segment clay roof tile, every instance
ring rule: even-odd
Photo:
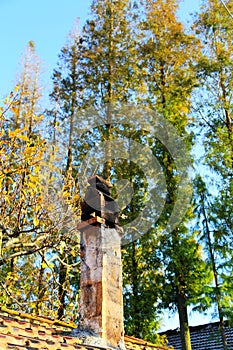
[[[110,350],[109,348],[95,345],[84,344],[82,339],[78,338],[78,336],[74,336],[72,332],[77,326],[72,323],[67,323],[56,320],[52,320],[48,318],[22,313],[2,307],[0,307],[0,349],[3,350],[81,350]],[[125,342],[126,350],[166,350],[166,347],[161,347],[146,341],[137,338],[125,336]]]

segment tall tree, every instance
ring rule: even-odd
[[[1,116],[2,129],[1,140],[1,164],[0,171],[1,193],[1,260],[2,275],[5,278],[1,281],[3,302],[12,303],[16,306],[22,302],[26,302],[28,296],[25,285],[27,284],[26,280],[20,278],[23,272],[29,281],[35,273],[36,269],[34,265],[37,253],[41,249],[49,245],[46,235],[46,231],[45,224],[47,221],[47,215],[42,213],[41,201],[40,193],[41,189],[40,182],[40,173],[44,152],[45,152],[44,141],[36,134],[28,136],[28,128],[23,126],[22,128],[12,128],[12,123],[14,126],[14,115],[17,119],[18,113],[18,100],[17,95],[12,94],[11,98],[7,100],[7,105],[5,110]],[[27,256],[31,256],[31,264],[26,264]],[[28,287],[34,285],[28,282]],[[21,291],[25,287],[24,293]],[[25,265],[23,260],[25,256]],[[21,265],[22,271],[19,270]]]
[[[30,280],[36,274],[37,268],[35,265],[37,251],[41,249],[37,246],[37,232],[42,232],[43,230],[39,223],[44,221],[40,215],[41,206],[39,176],[40,168],[45,150],[44,144],[44,140],[40,137],[38,127],[42,120],[39,103],[41,95],[41,89],[39,85],[40,71],[40,63],[36,52],[34,43],[30,41],[27,46],[22,62],[23,68],[17,80],[17,85],[14,92],[11,93],[10,99],[7,99],[5,109],[1,116],[3,134],[1,140],[2,154],[4,161],[1,167],[1,204],[2,250],[2,267],[6,278],[9,284],[7,288],[3,288],[3,300],[6,296],[6,303],[14,302],[12,304],[18,306],[27,299],[28,303],[27,307],[30,307],[30,296],[35,293],[32,298],[36,298],[37,294]],[[20,276],[23,270],[28,277],[20,281]],[[24,287],[24,293],[21,292]],[[6,287],[5,283],[1,283]]]
[[[177,20],[176,15],[178,4],[176,0],[159,0],[155,1],[145,1],[146,19],[142,24],[146,34],[146,40],[142,50],[142,74],[146,77],[147,85],[144,96],[148,104],[156,113],[158,120],[164,118],[176,128],[186,144],[187,149],[191,149],[192,143],[191,138],[187,131],[191,101],[191,94],[197,81],[195,75],[193,63],[199,48],[198,40],[193,36],[186,34],[181,23]],[[205,272],[201,251],[194,234],[192,234],[190,227],[193,216],[191,206],[182,221],[171,233],[166,235],[162,234],[160,238],[161,242],[155,249],[155,253],[161,258],[164,273],[162,277],[163,285],[161,292],[162,303],[164,307],[176,307],[179,313],[182,349],[186,350],[191,348],[188,320],[187,306],[202,294],[202,285],[207,279]],[[161,222],[167,223],[177,200],[177,190],[179,182],[179,173],[176,168],[174,160],[166,147],[169,143],[170,136],[168,131],[166,138],[168,143],[162,146],[158,141],[154,140],[153,145],[154,153],[162,164],[167,184],[167,197],[162,217],[157,226],[156,235],[159,235]],[[187,187],[182,191],[188,191]]]
[[[159,315],[161,309],[158,304],[160,284],[160,270],[161,264],[159,258],[154,253],[153,249],[158,243],[157,237],[147,232],[141,232],[140,228],[133,224],[139,217],[148,199],[148,193],[149,189],[148,182],[148,168],[145,175],[145,167],[141,164],[135,164],[135,159],[130,160],[132,143],[137,142],[143,150],[147,141],[143,130],[134,131],[132,127],[128,126],[127,133],[125,129],[121,131],[129,144],[129,160],[114,160],[114,166],[116,170],[117,187],[123,181],[132,186],[132,198],[126,201],[126,193],[130,193],[130,188],[123,190],[124,196],[124,201],[128,204],[123,209],[120,216],[120,222],[123,227],[129,223],[133,226],[131,230],[125,230],[125,243],[122,248],[123,268],[124,304],[125,330],[126,334],[149,340],[157,343],[163,342],[155,331],[159,328],[160,319]],[[116,188],[117,193],[121,192],[121,188]],[[141,161],[144,156],[140,153]],[[142,220],[149,219],[143,216]],[[154,210],[151,205],[150,210]]]
[[[232,219],[231,210],[233,191],[232,183],[233,171],[233,158],[232,105],[232,88],[233,80],[232,69],[233,65],[232,44],[232,36],[233,22],[230,14],[233,10],[232,3],[229,1],[223,3],[215,0],[208,0],[203,6],[201,12],[196,20],[194,27],[202,42],[203,48],[199,63],[198,69],[199,77],[202,83],[202,89],[198,89],[198,102],[196,102],[198,121],[202,128],[201,141],[203,142],[205,154],[205,160],[209,167],[212,176],[208,176],[208,182],[207,186],[212,188],[212,208],[210,216],[214,230],[214,241],[218,243],[214,247],[214,253],[221,260],[222,272],[225,273],[224,280],[228,280],[228,267],[232,260],[232,248],[231,239],[233,223]],[[227,349],[227,342],[224,333],[224,318],[225,314],[224,309],[220,308],[219,315],[223,344],[225,349]]]
[[[92,3],[91,19],[87,21],[83,31],[83,65],[85,85],[85,90],[90,102],[96,109],[100,110],[101,125],[95,132],[97,142],[117,140],[120,135],[128,152],[128,159],[111,161],[111,145],[107,143],[105,156],[107,160],[103,170],[103,176],[112,180],[116,185],[116,193],[120,192],[118,187],[119,181],[127,181],[133,188],[134,195],[127,205],[123,213],[126,219],[120,219],[123,225],[136,219],[144,205],[148,185],[142,169],[131,160],[131,142],[137,142],[143,144],[145,136],[144,132],[125,123],[115,124],[112,115],[115,106],[118,106],[120,111],[122,105],[135,101],[135,97],[140,90],[143,82],[139,80],[139,59],[138,55],[140,44],[140,32],[137,26],[141,9],[138,2],[105,0]],[[154,288],[156,284],[156,275],[154,271],[156,264],[156,257],[148,253],[151,240],[147,237],[135,240],[133,232],[128,245],[122,249],[124,270],[123,274],[124,290],[124,303],[125,325],[127,334],[154,340],[156,339],[155,329],[158,325],[157,294]],[[121,150],[118,155],[119,158],[124,155]],[[136,118],[131,112],[129,118]],[[147,265],[147,271],[144,270]]]
[[[203,86],[201,92],[201,102],[198,103],[199,113],[201,126],[205,127],[204,133],[206,137],[205,145],[207,153],[206,159],[211,169],[215,171],[227,180],[232,176],[232,107],[232,51],[232,43],[231,36],[233,24],[231,18],[221,2],[209,0],[203,7],[203,9],[195,23],[194,28],[202,41],[203,49],[202,55],[199,60],[198,73]],[[227,4],[230,12],[232,9],[232,5],[229,1]],[[218,144],[218,149],[215,145]]]
[[[41,92],[38,85],[39,77],[39,70],[36,59],[34,43],[29,43],[26,53],[25,64],[15,89],[4,102],[0,110],[1,128],[1,141],[0,183],[1,219],[0,246],[1,290],[0,297],[3,305],[10,305],[14,308],[39,314],[45,309],[45,305],[51,305],[46,310],[47,315],[54,315],[56,310],[59,306],[58,287],[56,270],[52,262],[58,251],[66,248],[62,242],[70,238],[66,233],[60,234],[64,227],[70,225],[71,205],[68,195],[71,187],[67,183],[58,183],[59,175],[57,156],[55,149],[52,155],[49,148],[41,134],[43,117],[40,112],[39,99]],[[54,198],[57,188],[61,195],[60,201],[63,205],[63,217],[58,212]],[[76,236],[69,234],[73,236],[72,246],[69,250],[69,254],[74,254]],[[72,318],[73,312],[71,303],[65,314]],[[69,290],[71,296],[73,291]]]
[[[139,84],[137,75],[138,71],[138,64],[136,55],[137,41],[136,26],[131,21],[137,19],[136,13],[136,5],[128,1],[107,1],[92,2],[91,11],[91,17],[85,25],[78,41],[78,48],[73,46],[62,50],[59,63],[59,70],[54,71],[54,89],[53,94],[55,102],[58,103],[58,112],[62,111],[64,117],[71,111],[70,106],[67,102],[72,100],[71,91],[82,93],[82,99],[75,102],[76,109],[94,107],[95,112],[86,116],[97,121],[97,116],[101,118],[94,129],[82,135],[81,139],[73,137],[72,147],[73,157],[73,172],[94,144],[112,140],[120,135],[128,143],[132,140],[138,141],[143,140],[143,133],[131,131],[129,125],[119,125],[114,124],[112,116],[115,105],[119,106],[123,103],[132,101]],[[124,284],[126,293],[125,302],[125,312],[128,316],[126,324],[128,334],[139,335],[147,335],[140,330],[150,324],[152,337],[155,336],[153,328],[156,316],[156,292],[151,300],[151,307],[145,307],[149,292],[152,293],[153,285],[148,282],[152,275],[152,266],[149,273],[145,274],[145,278],[137,283],[134,277],[141,274],[145,262],[135,263],[137,254],[141,255],[140,260],[145,259],[146,254],[145,239],[143,253],[139,241],[130,247],[130,255],[125,249],[125,263]],[[128,180],[134,187],[136,195],[133,201],[125,210],[128,220],[136,217],[144,195],[142,185],[146,193],[146,182],[142,172],[129,159],[110,162],[111,148],[106,147],[106,161],[103,168],[99,167],[99,172],[103,172],[104,178],[109,178],[111,172],[113,184],[116,180]],[[84,128],[89,120],[85,115],[75,119],[74,134],[76,136],[76,127],[84,124]],[[77,73],[71,80],[72,70],[71,56],[76,63]],[[140,318],[142,308],[144,308],[146,317],[141,318],[140,324],[135,327],[135,320]],[[133,300],[128,292],[134,282]],[[70,82],[75,80],[76,84],[74,90],[70,89]],[[135,312],[134,320],[132,317],[133,307]],[[96,124],[92,120],[90,125]]]
[[[68,42],[62,49],[59,55],[59,61],[56,69],[54,70],[52,78],[53,82],[53,90],[50,95],[51,101],[56,107],[52,110],[47,112],[51,123],[52,139],[53,147],[58,147],[64,158],[61,165],[63,170],[64,192],[67,198],[72,201],[76,201],[77,195],[73,193],[74,188],[76,191],[76,185],[74,177],[73,161],[74,136],[77,110],[78,111],[84,102],[81,98],[82,96],[82,83],[79,72],[80,68],[79,56],[80,44],[80,39],[78,31],[78,22],[73,31],[70,33]],[[59,306],[57,311],[59,319],[63,318],[66,312],[66,306],[68,302],[71,283],[71,275],[72,265],[78,263],[76,261],[78,254],[68,254],[69,249],[65,248],[70,246],[72,240],[67,235],[67,239],[63,241],[63,248],[61,249],[58,263],[59,267],[59,283],[58,292]],[[75,204],[78,206],[78,200]],[[76,242],[76,248],[78,243]],[[58,131],[60,127],[60,132]]]
[[[206,294],[206,301],[207,305],[211,305],[215,304],[220,323],[220,329],[223,345],[227,350],[227,337],[225,331],[224,315],[230,322],[232,318],[231,308],[232,310],[232,282],[230,277],[232,273],[231,256],[227,246],[223,247],[219,244],[218,233],[215,229],[215,220],[213,214],[214,210],[211,195],[208,191],[204,182],[199,176],[196,182],[197,193],[196,198],[196,204],[197,222],[201,231],[201,239],[203,242],[205,250],[207,254],[207,263],[212,268],[214,284],[209,285]]]
[[[102,118],[101,139],[107,141],[111,140],[113,132],[111,109],[114,104],[131,101],[135,85],[135,76],[137,69],[136,52],[135,48],[136,32],[133,33],[132,19],[136,20],[136,15],[134,11],[134,4],[127,0],[120,1],[106,0],[93,1],[91,7],[91,17],[84,26],[82,34],[83,45],[82,58],[81,57],[82,65],[83,77],[85,84],[84,96],[88,99],[89,105],[101,109]],[[111,170],[111,161],[107,160],[104,167],[104,177],[109,179]],[[109,142],[106,147],[106,155],[109,159],[111,152]]]
[[[14,112],[14,126],[17,130],[18,127],[25,127],[29,136],[35,128],[38,122],[38,118],[41,117],[41,112],[39,104],[42,96],[42,89],[40,85],[41,67],[40,60],[36,53],[35,45],[33,41],[29,41],[28,45],[27,45],[25,54],[23,55],[22,62],[23,69],[18,78],[18,83],[20,87],[17,97],[18,97],[18,102],[17,107]]]
[[[67,143],[68,147],[67,162],[65,166],[65,172],[71,171],[71,175],[75,175],[75,168],[81,161],[87,150],[91,147],[93,140],[98,139],[110,139],[111,129],[111,104],[119,99],[123,100],[125,95],[129,96],[129,89],[128,85],[131,80],[126,78],[130,75],[130,65],[128,62],[131,58],[131,65],[134,62],[127,50],[127,46],[130,45],[130,36],[127,17],[128,1],[99,1],[93,3],[91,7],[92,13],[92,18],[86,23],[80,37],[76,32],[69,43],[63,48],[59,58],[58,68],[54,71],[53,78],[54,88],[51,96],[57,107],[55,111],[53,124],[60,123],[63,134],[68,131]],[[103,112],[104,118],[102,126],[94,130],[94,136],[84,135],[81,140],[77,137],[76,128],[82,124],[85,120],[78,119],[78,111],[82,108],[93,106],[100,106]],[[110,162],[106,162],[105,167],[105,177],[109,177],[110,173]]]

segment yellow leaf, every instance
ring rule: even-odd
[[[32,182],[28,182],[28,186],[33,189],[36,189],[37,185],[36,184]]]
[[[20,88],[20,84],[17,84],[14,89],[15,92],[18,92]]]
[[[13,131],[9,131],[8,133],[9,137],[14,137],[20,133],[21,133],[21,129],[17,129]]]
[[[39,219],[36,217],[34,217],[33,222],[34,226],[38,226],[39,224]]]
[[[28,137],[24,135],[19,135],[19,138],[24,141],[27,141],[28,139]]]
[[[19,116],[19,108],[17,107],[12,106],[11,109],[13,112],[13,114],[14,112],[16,116]]]

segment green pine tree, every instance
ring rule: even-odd
[[[187,131],[191,101],[191,94],[197,82],[194,69],[194,60],[200,47],[198,41],[194,36],[186,34],[181,23],[175,18],[178,5],[177,1],[158,0],[160,1],[145,1],[146,13],[146,21],[142,22],[142,27],[145,31],[147,38],[142,51],[142,72],[147,82],[144,95],[148,104],[155,112],[158,119],[163,118],[173,125],[186,144],[187,150],[191,150],[192,140]],[[178,199],[177,194],[180,178],[173,157],[166,148],[170,141],[171,134],[165,135],[166,143],[165,147],[157,140],[152,140],[153,152],[162,164],[167,186],[167,195],[164,209],[154,234],[160,238],[160,243],[154,247],[156,255],[160,257],[162,268],[161,283],[163,287],[160,295],[163,307],[174,308],[178,310],[180,323],[182,350],[191,350],[187,306],[198,302],[204,291],[202,287],[208,280],[207,274],[200,247],[197,242],[197,238],[191,228],[193,216],[192,204],[180,224],[175,227],[170,233],[164,234],[163,229],[164,225],[169,224],[169,219],[174,209],[175,204]],[[186,186],[181,190],[188,196],[189,190]],[[191,155],[186,155],[191,162]],[[183,158],[184,164],[188,160]]]
[[[212,194],[211,205],[208,210],[208,226],[211,231],[211,238],[213,241],[213,255],[217,257],[217,261],[221,261],[221,269],[217,268],[218,276],[221,281],[221,288],[217,282],[215,300],[218,299],[218,312],[220,321],[223,345],[227,350],[227,341],[224,331],[224,317],[229,315],[228,311],[223,306],[228,298],[224,291],[230,291],[229,284],[229,267],[232,261],[232,244],[229,238],[231,234],[233,225],[231,211],[233,191],[232,183],[233,171],[233,147],[232,116],[232,86],[233,82],[232,67],[233,63],[232,46],[232,35],[233,21],[230,15],[232,12],[232,3],[228,1],[224,3],[213,0],[209,0],[204,5],[194,25],[195,30],[202,42],[203,47],[202,54],[198,62],[198,74],[201,84],[201,88],[197,91],[198,95],[196,99],[196,112],[197,120],[201,128],[201,141],[204,145],[205,161],[208,167],[208,175],[205,179],[206,183],[206,187],[212,189]]]

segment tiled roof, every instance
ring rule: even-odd
[[[191,342],[192,346],[192,350],[224,350],[223,346],[221,342],[221,336],[219,328],[219,322],[214,322],[216,323],[212,323],[198,326],[190,327]],[[181,350],[182,348],[180,338],[180,334],[179,329],[175,330],[171,330],[161,333],[161,335],[166,335],[168,340],[168,345],[173,346],[177,350]],[[229,327],[226,321],[225,326],[225,330],[228,348],[233,350],[233,327]]]
[[[130,336],[126,336],[124,337],[126,350],[173,350],[173,349],[175,350],[173,346],[167,347],[156,345],[147,341],[143,340]]]
[[[106,350],[107,347],[92,345],[83,343],[83,339],[73,335],[76,325],[67,323],[38,316],[34,316],[29,314],[25,314],[10,310],[0,306],[0,350],[76,350],[74,349],[83,350]],[[168,348],[156,345],[146,341],[132,337],[125,336],[125,342],[126,350],[167,350]]]

